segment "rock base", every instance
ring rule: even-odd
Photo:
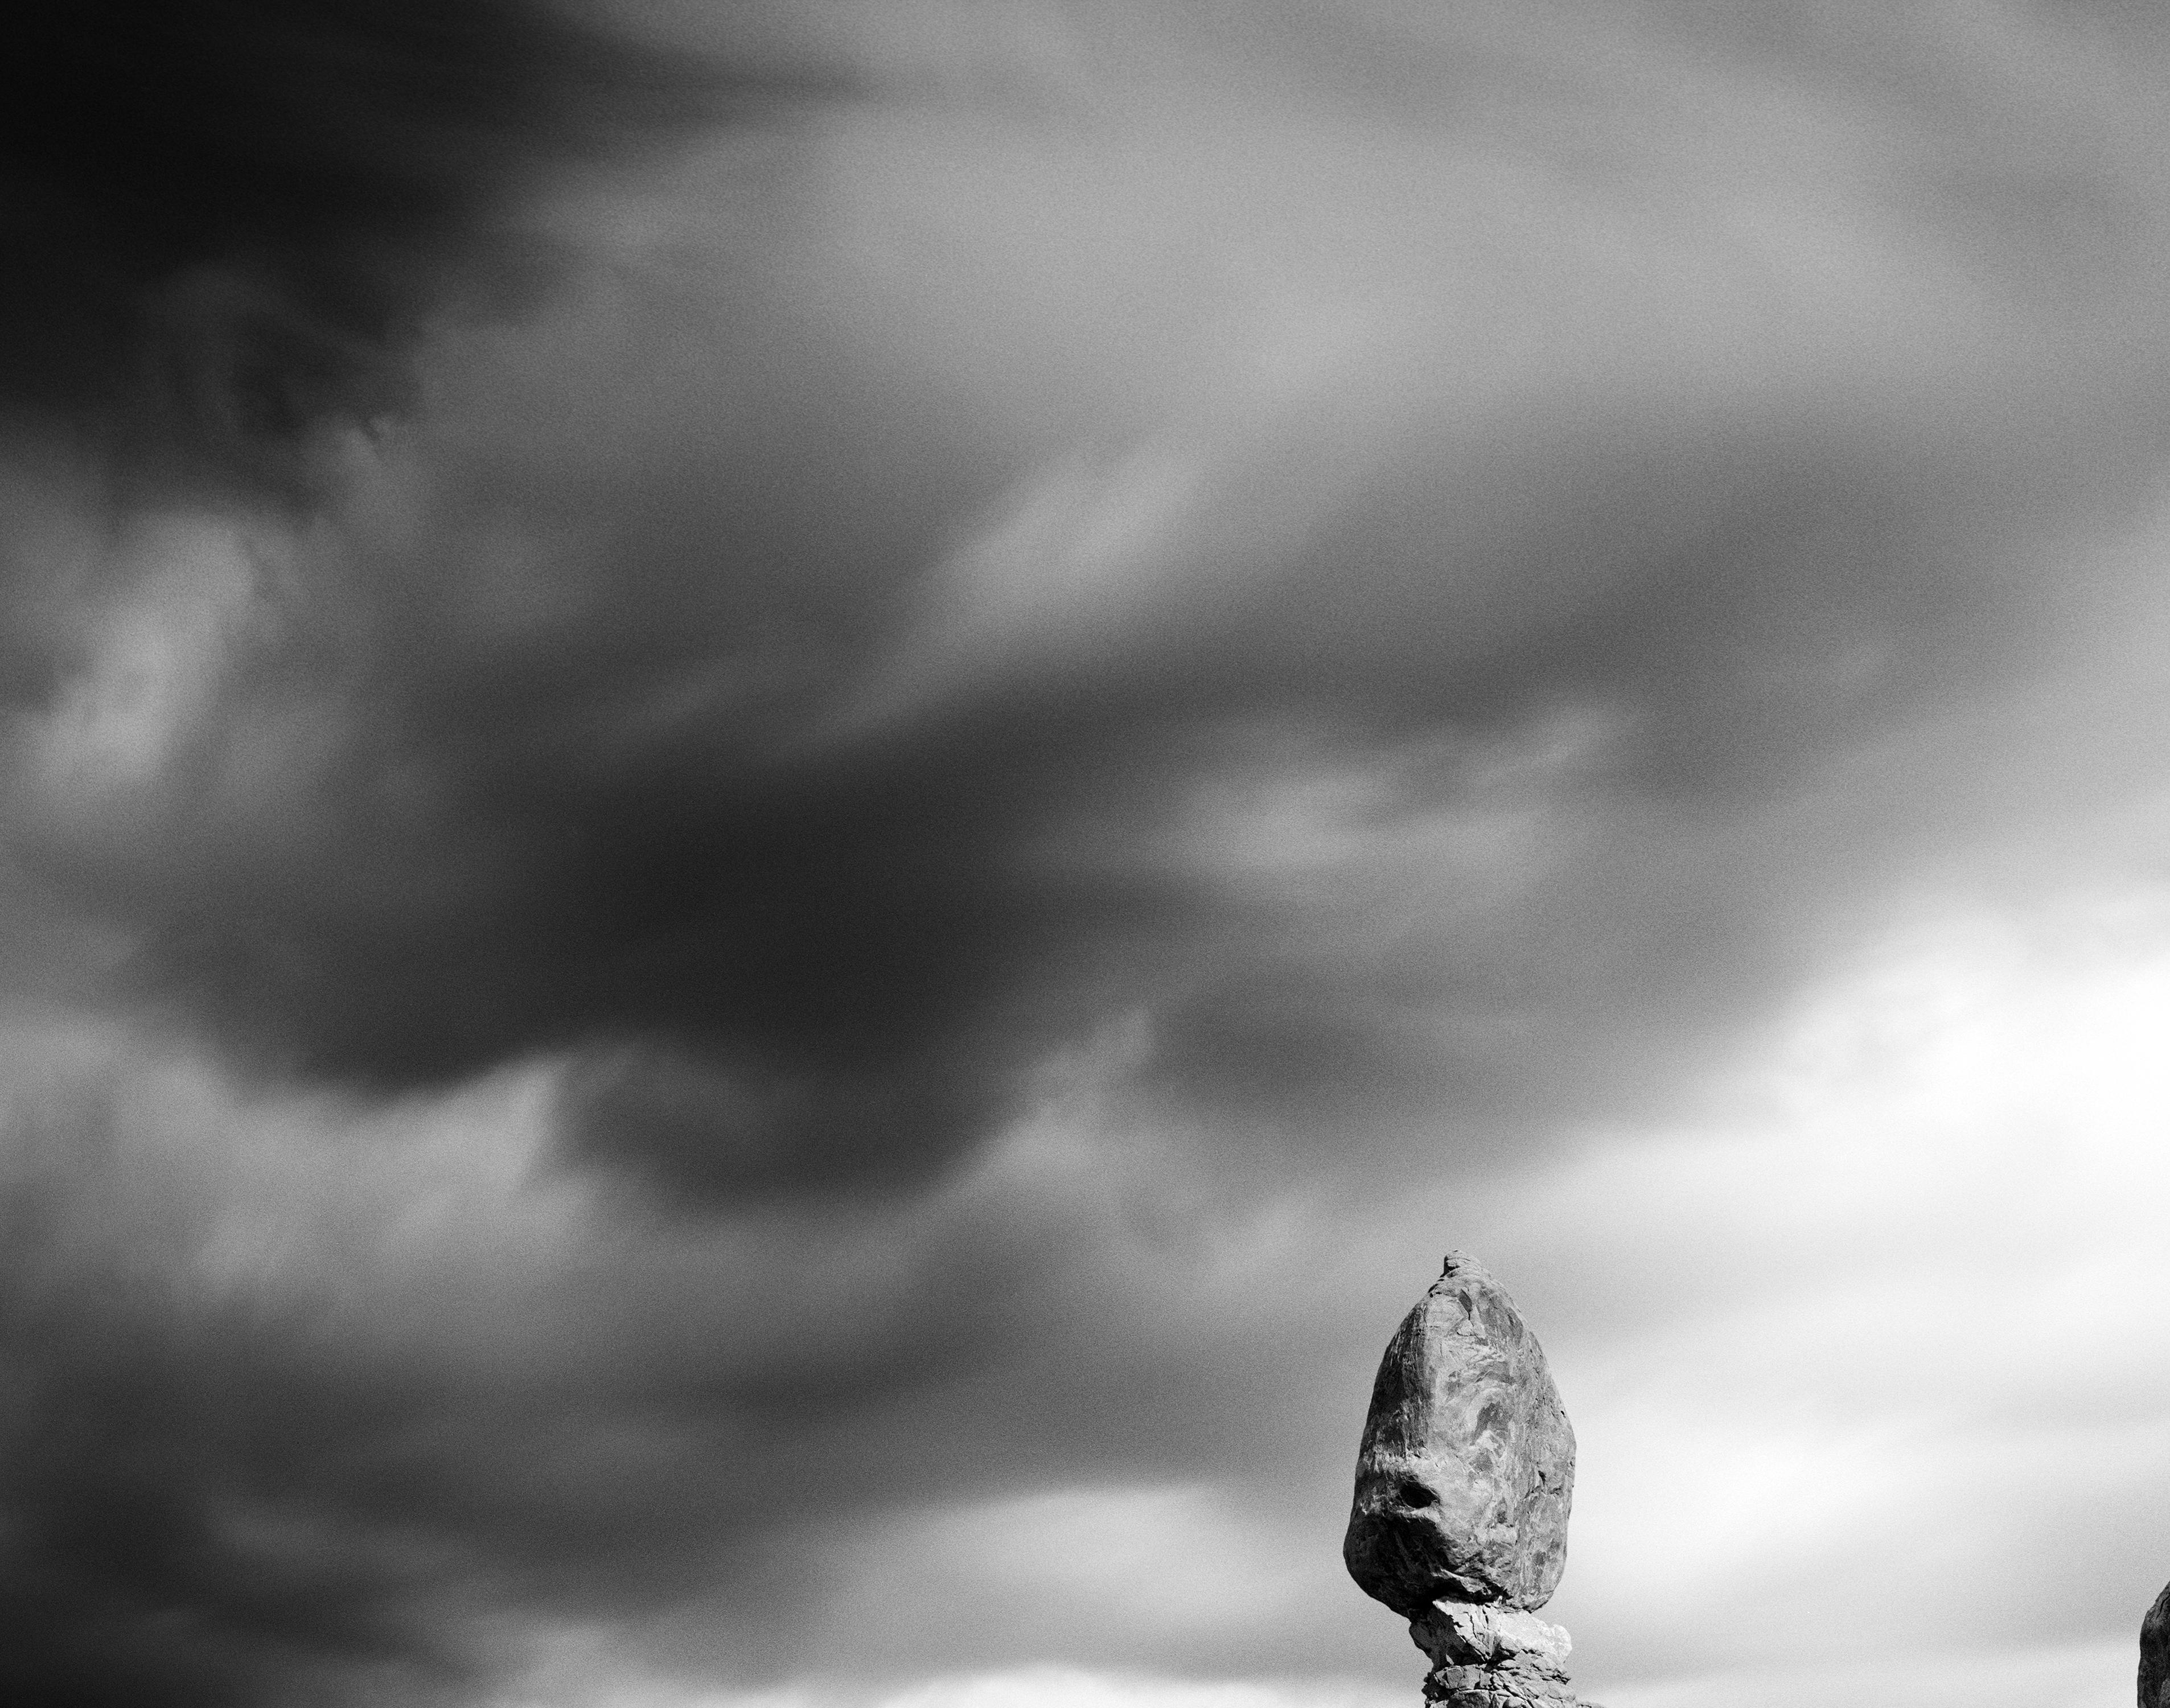
[[[1424,1700],[1440,1708],[1595,1708],[1595,1705],[1583,1705],[1563,1678],[1545,1676],[1513,1668],[1435,1668],[1424,1679]]]
[[[1478,1605],[1441,1601],[1410,1624],[1411,1637],[1434,1662],[1423,1686],[1424,1701],[1439,1708],[1598,1708],[1598,1705],[1582,1703],[1571,1689],[1563,1664],[1571,1646],[1567,1631],[1524,1611],[1496,1605]]]

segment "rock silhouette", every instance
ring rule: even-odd
[[[1564,1669],[1569,1634],[1534,1616],[1556,1588],[1564,1567],[1575,1451],[1574,1435],[1540,1347],[1503,1288],[1472,1258],[1449,1254],[1440,1278],[1398,1326],[1379,1368],[1360,1452],[1344,1561],[1361,1588],[1410,1620],[1411,1636],[1434,1662],[1424,1697],[1447,1708],[1530,1708],[1530,1705],[1575,1703]]]
[[[2170,1585],[2165,1587],[2144,1617],[2141,1626],[2137,1697],[2139,1708],[2170,1708]]]

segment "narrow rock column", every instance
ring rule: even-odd
[[[1344,1560],[1360,1588],[1408,1620],[1413,1639],[1433,1662],[1423,1689],[1426,1702],[1448,1708],[1574,1708],[1565,1668],[1569,1634],[1537,1617],[1563,1571],[1574,1459],[1574,1438],[1538,1343],[1499,1283],[1470,1257],[1450,1253],[1440,1277],[1398,1327],[1379,1368],[1360,1448]]]
[[[2141,1626],[2137,1697],[2139,1708],[2170,1708],[2170,1586],[2166,1586],[2144,1617]]]

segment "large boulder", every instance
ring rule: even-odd
[[[1537,1609],[1552,1596],[1564,1568],[1575,1449],[1573,1433],[1541,1348],[1500,1284],[1471,1258],[1451,1253],[1440,1277],[1400,1325],[1380,1365],[1360,1452],[1354,1502],[1343,1552],[1350,1574],[1366,1592],[1411,1620],[1424,1620],[1440,1601]]]

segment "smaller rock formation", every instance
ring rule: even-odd
[[[1433,1662],[1424,1685],[1424,1700],[1448,1708],[1596,1708],[1596,1705],[1581,1705],[1570,1689],[1564,1663],[1571,1645],[1568,1632],[1524,1610],[1497,1606],[1457,1604],[1442,1600],[1410,1623],[1412,1637]]]
[[[2137,1698],[2139,1708],[2170,1708],[2170,1586],[2166,1586],[2145,1616],[2141,1626]]]
[[[1380,1366],[1361,1444],[1344,1560],[1360,1587],[1409,1620],[1412,1637],[1434,1663],[1424,1687],[1426,1701],[1451,1708],[1575,1708],[1564,1668],[1569,1634],[1535,1616],[1563,1571],[1574,1459],[1574,1438],[1537,1342],[1498,1282],[1471,1258],[1450,1253],[1440,1277],[1399,1326]]]

